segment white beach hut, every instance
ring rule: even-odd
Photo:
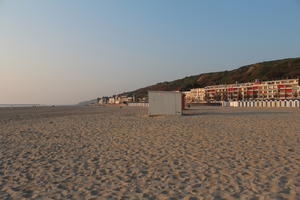
[[[271,102],[271,106],[269,107],[276,107],[276,103],[273,99]]]
[[[238,107],[240,105],[238,103],[240,102],[236,101],[234,103],[234,107]]]
[[[250,101],[250,107],[254,107],[254,102],[252,101]]]
[[[249,101],[245,101],[244,103],[245,107],[249,107]]]
[[[295,100],[291,100],[290,103],[290,107],[295,107]]]
[[[258,101],[254,101],[253,104],[254,107],[258,107]]]
[[[246,107],[246,101],[242,101],[242,107]]]
[[[287,100],[285,102],[285,106],[287,107],[291,107],[291,102],[293,101]]]
[[[276,101],[276,107],[281,107],[281,102],[280,101]]]
[[[181,92],[173,91],[150,91],[148,92],[149,102],[149,107],[148,111],[149,115],[181,115],[184,108],[184,97],[182,93]]]
[[[240,101],[238,101],[238,107],[242,107],[242,102]]]
[[[300,101],[299,100],[295,100],[295,107],[298,107],[299,109],[300,105]]]

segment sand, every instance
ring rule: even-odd
[[[51,107],[29,108],[0,108],[0,199],[192,199],[300,199],[300,110],[293,108],[237,108],[203,107],[187,111],[185,116],[146,117],[146,108],[112,107]]]

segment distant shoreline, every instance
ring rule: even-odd
[[[48,105],[34,104],[0,104],[0,107],[31,107],[35,106],[37,107],[46,106],[50,106]]]
[[[81,106],[76,104],[71,105],[73,104],[69,105],[62,105],[46,104],[0,104],[0,108],[21,108],[36,107],[64,107],[77,106]]]

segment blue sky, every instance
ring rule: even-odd
[[[233,69],[243,65],[269,60],[300,56],[300,0],[253,0],[249,1],[237,0],[130,0],[52,0],[45,1],[35,0],[20,1],[16,0],[0,0],[0,103],[31,103],[54,104],[70,104],[100,96],[109,95],[135,89],[162,81],[168,81],[187,76],[207,72]]]

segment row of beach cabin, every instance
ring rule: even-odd
[[[296,99],[298,100],[270,100],[252,101],[231,101],[229,102],[223,101],[222,104],[223,107],[287,107],[300,108],[300,100]]]

